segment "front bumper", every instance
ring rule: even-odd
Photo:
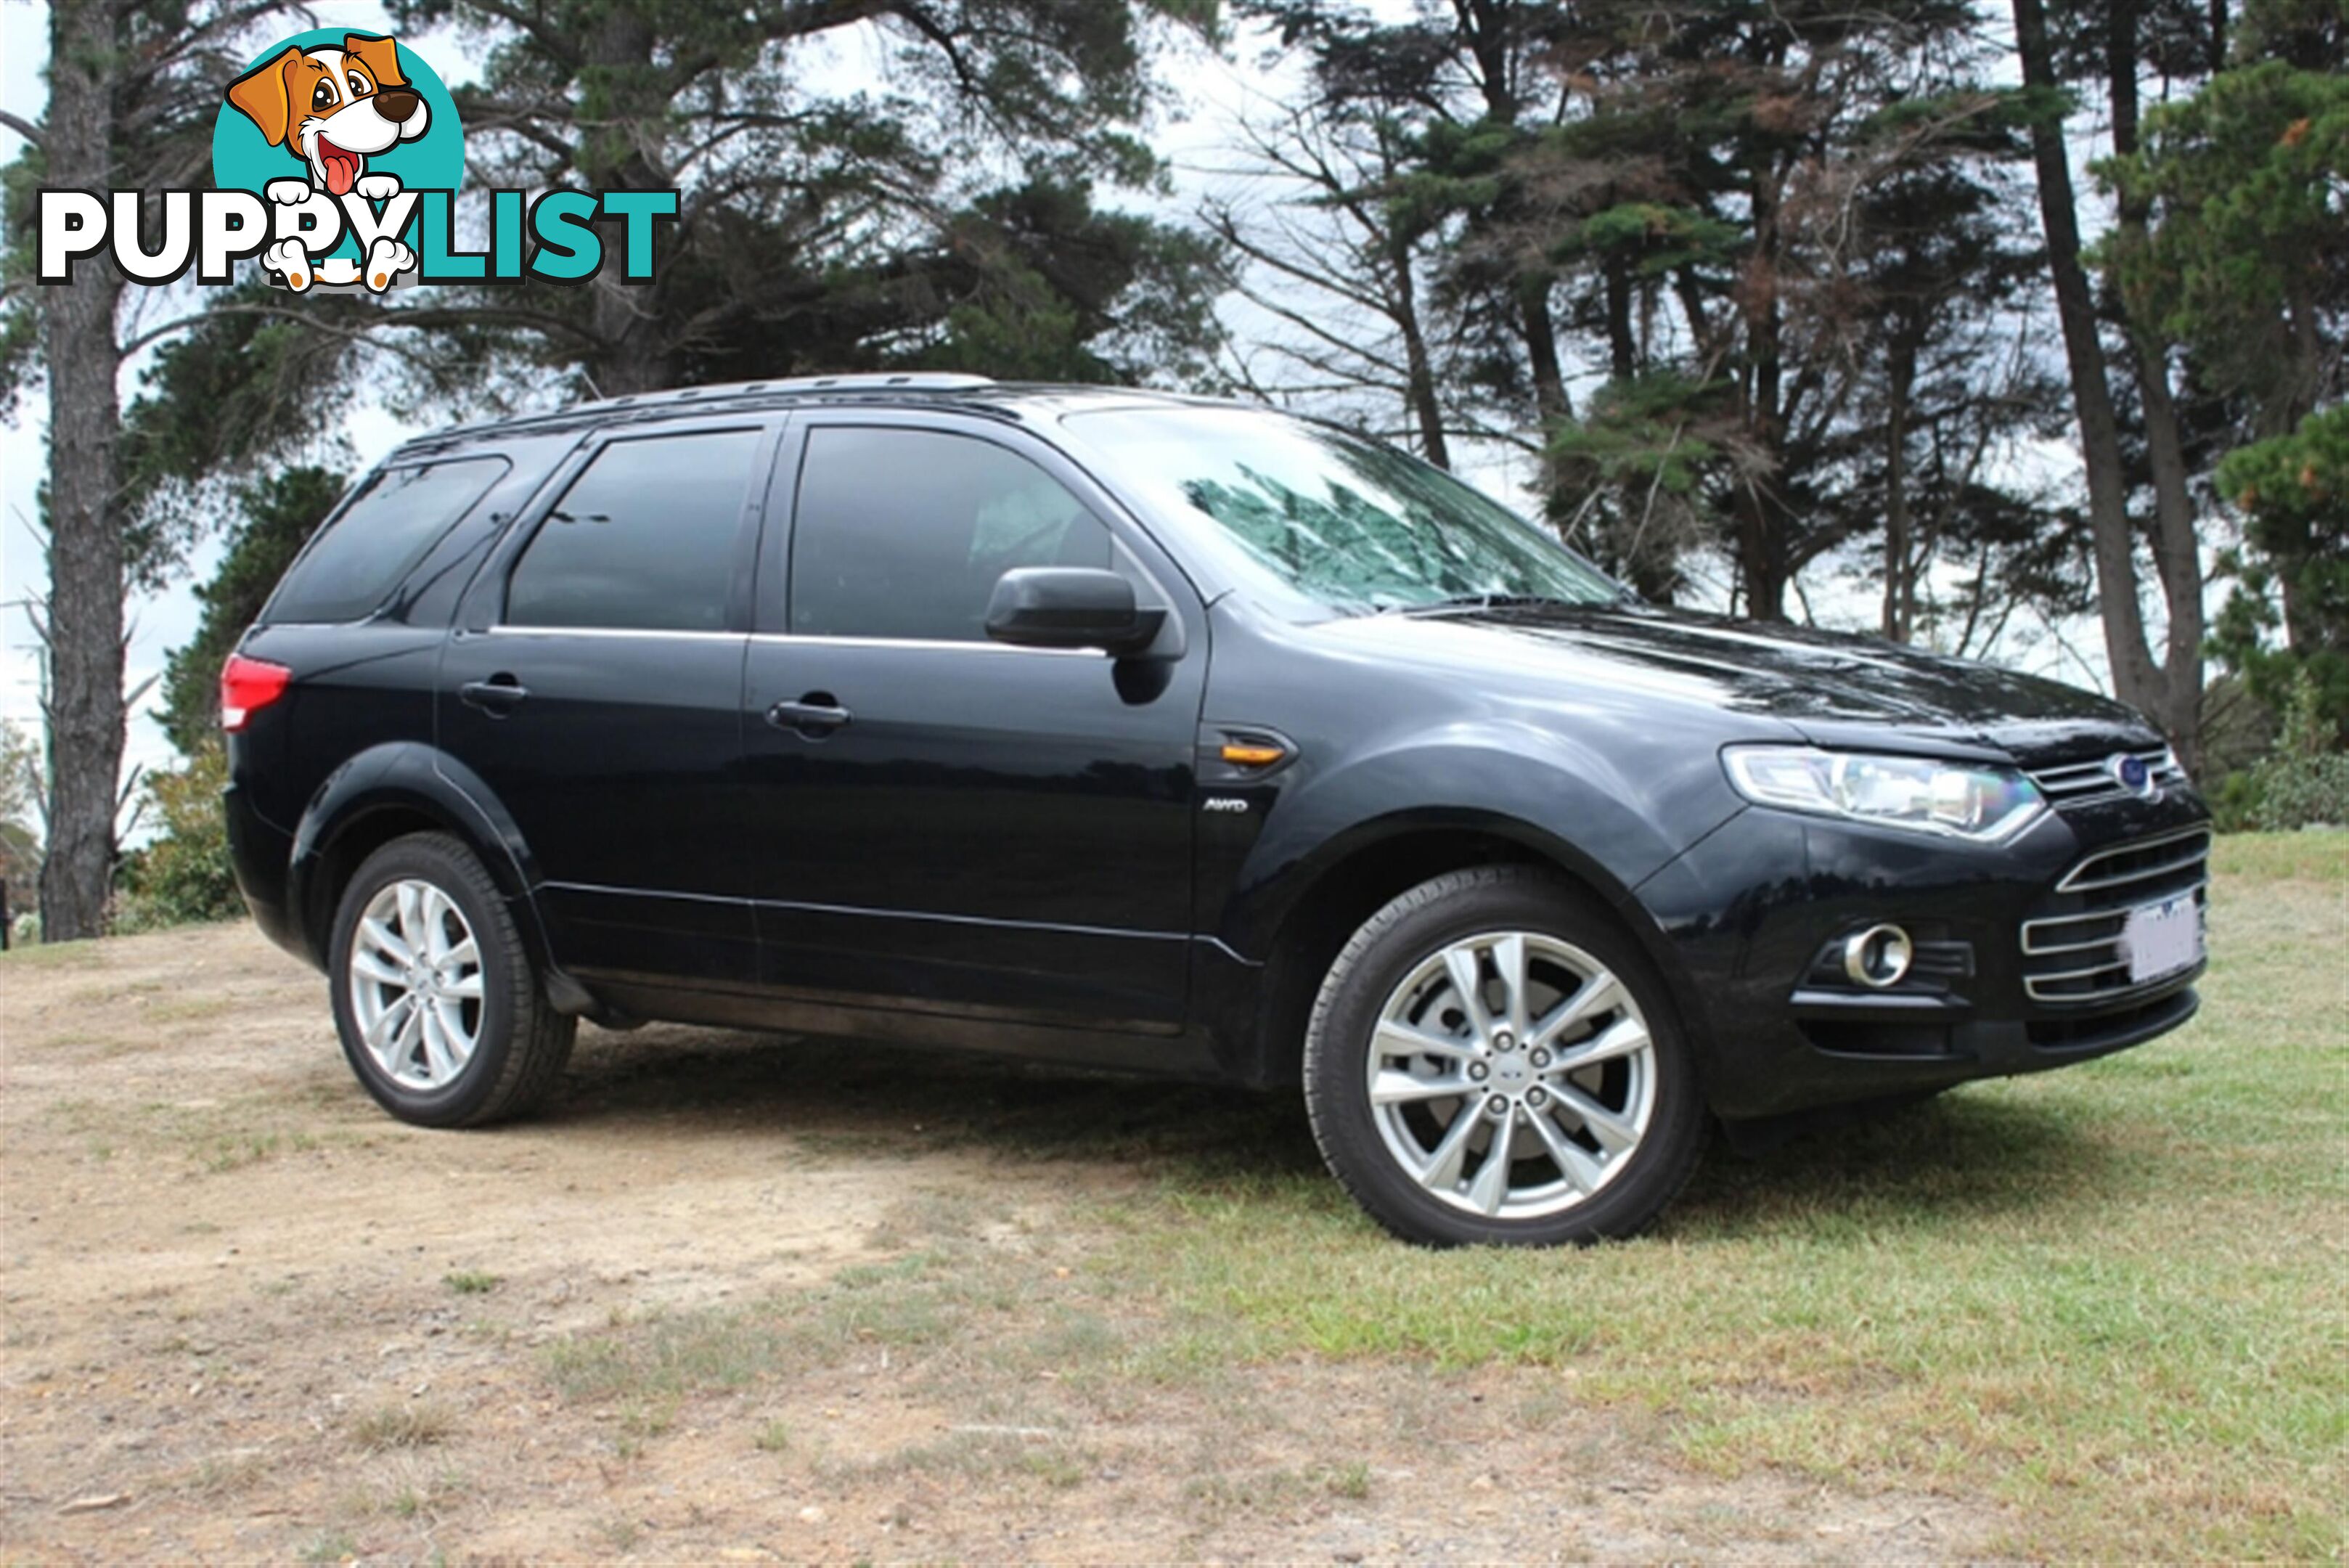
[[[2174,790],[2157,802],[2106,802],[2051,814],[2008,845],[1989,848],[1757,808],[1745,811],[1639,888],[1637,897],[1668,937],[1682,972],[1683,1021],[1695,1037],[1714,1111],[1733,1122],[2054,1068],[2139,1044],[2181,1025],[2195,1013],[2200,966],[2134,985],[2116,946],[2125,908],[2169,897],[2199,898],[2209,814],[2190,791]],[[1886,920],[1904,926],[1918,941],[1918,964],[1901,986],[1878,992],[1850,984],[1826,961],[1848,934]]]

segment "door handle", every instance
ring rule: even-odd
[[[460,700],[468,705],[482,711],[493,718],[503,718],[529,696],[529,691],[510,673],[499,672],[488,680],[465,683],[460,689]]]
[[[796,701],[778,701],[766,711],[766,722],[774,727],[795,732],[812,741],[824,738],[852,722],[852,712],[827,691],[812,691]]]

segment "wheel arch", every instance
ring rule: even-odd
[[[371,853],[396,838],[416,832],[443,832],[455,837],[475,855],[509,905],[533,961],[550,978],[559,975],[534,896],[535,868],[513,821],[471,770],[427,744],[410,741],[382,743],[353,757],[324,781],[305,809],[295,834],[288,877],[288,907],[315,964],[326,968],[334,913],[351,878]]]
[[[1299,1078],[1307,1022],[1320,985],[1346,940],[1381,908],[1410,888],[1449,872],[1486,866],[1521,865],[1538,869],[1610,914],[1663,974],[1677,1022],[1685,1034],[1692,1013],[1679,1000],[1687,977],[1669,940],[1619,879],[1579,847],[1523,818],[1485,809],[1405,810],[1355,826],[1283,877],[1276,902],[1253,911],[1265,957],[1253,1006],[1230,1067],[1237,1077],[1262,1085],[1294,1084]]]

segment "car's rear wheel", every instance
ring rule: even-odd
[[[484,868],[462,843],[445,834],[417,834],[395,840],[371,854],[347,886],[336,911],[329,964],[336,1021],[347,1058],[369,1095],[400,1119],[436,1127],[477,1126],[524,1114],[544,1100],[572,1051],[576,1021],[550,1008],[508,907]]]
[[[1303,1070],[1314,1134],[1332,1171],[1371,1215],[1402,1238],[1435,1245],[1578,1243],[1631,1234],[1647,1224],[1684,1186],[1702,1143],[1702,1105],[1690,1054],[1655,969],[1608,910],[1534,868],[1508,867],[1454,871],[1412,889],[1372,916],[1341,951],[1320,991],[1309,1029]]]

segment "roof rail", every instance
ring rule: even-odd
[[[577,409],[611,409],[654,406],[762,394],[812,391],[953,391],[997,385],[993,378],[968,373],[917,372],[874,372],[778,378],[760,380],[698,386],[602,399],[574,406]]]

